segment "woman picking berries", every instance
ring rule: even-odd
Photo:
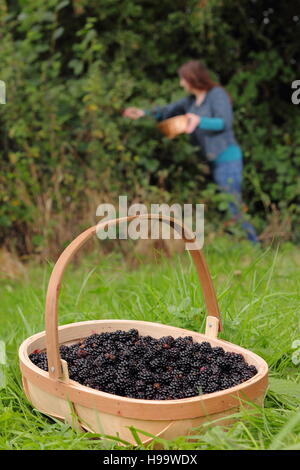
[[[180,84],[187,92],[188,96],[166,106],[162,107],[157,107],[149,111],[134,107],[130,107],[125,110],[123,115],[132,119],[137,119],[147,115],[153,116],[156,120],[161,121],[179,115],[186,115],[188,119],[185,132],[191,135],[191,140],[193,144],[199,147],[211,166],[213,178],[219,189],[233,196],[233,202],[229,202],[229,209],[234,219],[240,221],[248,239],[256,244],[257,239],[254,227],[248,222],[244,220],[240,209],[242,204],[241,188],[243,163],[241,150],[236,140],[233,129],[233,115],[231,102],[226,90],[211,79],[205,66],[200,61],[189,61],[178,69]]]

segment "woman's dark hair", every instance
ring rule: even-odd
[[[180,78],[184,78],[193,88],[208,91],[219,84],[215,82],[210,78],[209,73],[206,67],[201,61],[192,60],[187,62],[180,67],[179,67],[177,71]]]

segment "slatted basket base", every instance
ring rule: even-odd
[[[77,428],[106,435],[117,436],[126,441],[137,444],[129,428],[131,426],[166,439],[171,439],[180,435],[190,435],[193,429],[208,421],[212,421],[231,414],[238,410],[242,402],[250,401],[262,405],[268,381],[268,366],[262,358],[250,351],[228,342],[217,338],[220,322],[217,304],[206,264],[200,249],[191,251],[203,289],[204,297],[209,314],[207,318],[205,334],[163,324],[132,320],[97,320],[74,323],[57,327],[57,307],[59,290],[62,276],[66,265],[82,245],[86,241],[95,233],[96,228],[92,227],[75,239],[65,250],[55,266],[50,279],[46,303],[46,330],[32,336],[24,341],[19,348],[19,358],[24,390],[28,399],[37,409],[46,414],[64,420]],[[242,354],[248,364],[254,365],[259,372],[249,380],[229,389],[184,399],[170,400],[145,400],[123,397],[99,391],[69,379],[67,363],[59,358],[59,346],[63,344],[68,345],[76,343],[92,334],[122,330],[128,331],[133,328],[137,329],[140,335],[145,336],[149,335],[155,338],[171,335],[175,338],[182,336],[191,336],[195,342],[208,341],[213,347],[220,346],[226,351]],[[28,357],[35,349],[47,351],[49,372],[44,371],[33,364]],[[140,434],[141,442],[146,443],[151,442],[151,437]],[[176,229],[181,225],[168,217],[168,222]],[[104,224],[118,223],[121,219],[115,219]],[[148,218],[158,218],[149,213]]]

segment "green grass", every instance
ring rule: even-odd
[[[220,337],[251,350],[265,359],[270,367],[270,384],[263,407],[252,406],[243,408],[235,416],[239,419],[226,431],[220,426],[204,425],[198,429],[196,439],[191,443],[183,436],[171,441],[160,441],[162,446],[169,449],[300,449],[300,391],[299,366],[292,362],[292,341],[300,339],[299,322],[300,290],[300,256],[298,248],[290,244],[282,245],[278,248],[258,249],[246,243],[235,244],[226,240],[218,240],[204,249],[219,300],[224,329]],[[185,254],[158,264],[145,264],[135,270],[129,270],[120,255],[113,254],[102,259],[95,253],[81,262],[79,266],[69,268],[65,274],[59,306],[59,324],[96,319],[116,318],[146,320],[172,325],[203,332],[205,320],[204,306],[195,271],[189,256]],[[77,433],[67,425],[42,414],[32,407],[23,393],[17,355],[19,345],[27,337],[44,329],[43,311],[47,284],[52,266],[45,261],[44,266],[30,268],[25,279],[19,281],[1,280],[0,338],[6,345],[7,365],[0,365],[6,374],[6,384],[2,383],[0,394],[0,449],[106,449],[121,448],[118,442],[109,438],[99,440],[91,439],[94,435]],[[1,358],[3,363],[3,342]]]

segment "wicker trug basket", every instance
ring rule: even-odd
[[[187,116],[185,115],[180,115],[162,121],[157,125],[163,135],[164,135],[170,139],[172,139],[177,136],[185,132],[188,120]]]
[[[80,429],[118,437],[134,444],[136,443],[128,426],[133,426],[148,433],[168,439],[193,433],[192,428],[199,426],[204,422],[227,416],[237,411],[244,400],[262,404],[268,381],[268,366],[262,358],[250,351],[216,337],[221,327],[220,314],[213,286],[202,251],[196,248],[197,242],[193,234],[174,219],[156,214],[146,214],[107,221],[90,228],[78,236],[62,253],[53,269],[49,283],[46,301],[45,318],[46,330],[27,338],[19,347],[19,357],[25,394],[34,407],[46,414],[63,420]],[[57,310],[60,287],[65,268],[78,250],[100,229],[135,219],[136,217],[161,220],[169,224],[176,230],[182,234],[184,239],[189,242],[188,248],[194,261],[202,289],[208,314],[206,324],[205,334],[157,323],[132,320],[97,320],[74,323],[61,326],[57,326]],[[219,346],[228,351],[242,354],[247,362],[255,366],[258,372],[255,376],[237,386],[217,392],[184,399],[170,400],[147,400],[128,398],[98,391],[69,379],[67,363],[59,357],[59,346],[63,344],[72,344],[94,333],[110,332],[121,329],[126,331],[135,327],[141,335],[150,335],[156,338],[168,335],[177,337],[190,335],[197,342],[208,341],[214,346]],[[35,349],[47,351],[49,372],[43,371],[30,361],[29,356]],[[140,434],[141,441],[145,443],[151,441],[151,437]]]

